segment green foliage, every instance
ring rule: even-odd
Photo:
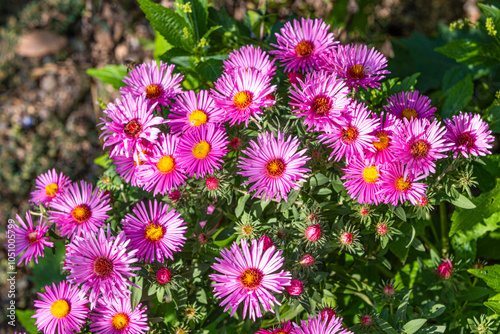
[[[30,333],[34,334],[38,332],[37,329],[36,324],[35,326],[36,319],[32,318],[31,317],[36,314],[35,310],[24,310],[16,309],[16,315],[17,319],[21,325],[25,328],[28,333]]]
[[[104,83],[112,85],[114,89],[118,89],[125,85],[122,80],[127,73],[127,67],[123,65],[108,65],[101,69],[93,68],[87,70],[87,74],[91,76],[95,77],[99,79]]]

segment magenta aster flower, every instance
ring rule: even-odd
[[[125,240],[125,235],[122,231],[115,237],[111,235],[110,225],[107,228],[107,234],[104,228],[99,229],[97,235],[93,233],[84,232],[82,237],[75,237],[70,246],[70,252],[67,253],[66,262],[62,269],[70,271],[67,281],[75,284],[80,285],[83,294],[89,293],[89,300],[93,309],[100,297],[106,302],[110,302],[122,298],[128,298],[131,292],[128,287],[134,284],[128,280],[128,277],[137,276],[131,271],[141,269],[137,267],[131,267],[132,264],[139,261],[134,257],[138,251],[137,249],[128,249],[129,240]]]
[[[376,127],[377,120],[370,117],[370,113],[365,105],[360,103],[354,103],[349,106],[349,113],[341,118],[340,124],[326,133],[321,134],[318,138],[320,142],[328,145],[333,150],[330,155],[329,160],[334,157],[334,161],[340,161],[344,156],[348,161],[354,157],[364,157],[364,152],[368,150],[375,151],[372,143],[378,139],[372,134]]]
[[[305,174],[311,170],[302,167],[311,158],[304,156],[306,149],[298,151],[300,142],[298,138],[290,136],[285,140],[285,134],[278,132],[277,138],[271,133],[266,132],[258,134],[257,142],[252,140],[249,144],[251,148],[241,151],[248,157],[241,157],[239,167],[243,170],[237,173],[249,179],[241,185],[254,183],[250,187],[250,192],[255,191],[253,197],[258,196],[267,201],[273,199],[280,201],[282,197],[287,202],[287,195],[291,189],[300,189],[299,182],[305,181],[306,176]]]
[[[196,178],[203,177],[208,174],[213,174],[215,170],[221,169],[223,162],[222,158],[229,151],[227,147],[229,142],[225,131],[221,128],[212,124],[207,124],[186,133],[182,136],[178,145],[179,168],[184,169],[191,178],[196,174]]]
[[[294,111],[297,117],[305,117],[304,123],[309,129],[314,128],[314,130],[320,131],[331,128],[338,123],[341,113],[347,110],[347,106],[351,103],[351,98],[347,97],[349,92],[344,82],[337,79],[334,75],[330,75],[323,72],[315,72],[307,74],[304,81],[300,80],[298,85],[293,85],[294,89],[290,90],[291,98],[290,106],[297,108]]]
[[[179,213],[173,209],[169,211],[169,205],[154,200],[149,202],[149,210],[146,206],[144,202],[137,203],[132,210],[133,214],[126,214],[122,222],[124,231],[126,236],[130,241],[133,249],[137,249],[137,257],[150,263],[154,261],[163,262],[168,258],[173,259],[173,252],[180,251],[186,240],[185,234],[187,229],[186,224]]]
[[[386,166],[386,167],[380,176],[380,187],[379,196],[384,197],[384,203],[389,203],[396,206],[400,203],[402,204],[408,200],[414,205],[417,205],[421,197],[424,196],[427,185],[415,182],[422,178],[421,176],[414,174],[411,168],[400,163],[394,163]]]
[[[109,217],[106,213],[111,210],[108,195],[100,191],[99,186],[93,189],[93,185],[82,180],[79,187],[77,182],[68,185],[65,191],[52,205],[52,210],[49,211],[49,220],[55,223],[59,229],[61,236],[71,238],[81,235],[82,232],[95,232]]]
[[[259,47],[256,47],[252,45],[242,46],[239,50],[234,50],[228,55],[229,59],[223,61],[223,65],[224,71],[230,74],[234,74],[242,70],[245,71],[256,71],[264,76],[270,77],[274,75],[276,71],[276,67],[274,64],[275,60],[270,60],[268,54]]]
[[[123,180],[133,186],[140,186],[141,182],[138,176],[139,167],[145,163],[138,151],[136,151],[133,156],[118,155],[113,158],[113,162],[116,166],[115,170],[120,176]]]
[[[212,96],[215,102],[216,107],[226,112],[226,118],[231,125],[238,124],[244,122],[247,127],[251,116],[260,121],[261,107],[269,107],[275,104],[275,101],[266,97],[276,91],[276,86],[270,86],[270,78],[263,75],[255,71],[241,71],[233,75],[225,73],[219,78],[215,84],[215,90],[212,90]]]
[[[409,91],[407,92],[402,92],[390,96],[387,100],[388,105],[384,106],[387,112],[392,114],[399,119],[405,118],[409,121],[413,118],[421,119],[422,118],[432,119],[437,108],[431,106],[431,100],[426,96],[420,95],[418,91],[413,92]]]
[[[358,159],[360,158],[351,160],[343,170],[346,175],[342,176],[340,179],[349,180],[343,184],[352,199],[361,204],[378,204],[382,201],[377,194],[380,189],[380,179],[381,169],[379,165],[375,165],[366,159]]]
[[[9,225],[9,229],[8,233],[10,233],[14,236],[15,244],[14,252],[16,257],[22,254],[23,255],[19,258],[18,265],[20,265],[24,259],[25,261],[25,266],[35,258],[35,263],[38,263],[38,256],[43,257],[44,255],[44,246],[53,247],[53,243],[48,241],[51,239],[45,235],[49,229],[41,215],[38,225],[35,227],[33,226],[32,217],[30,212],[26,212],[25,217],[28,224],[26,225],[20,216],[16,213],[16,218],[20,225],[15,224]],[[10,243],[6,243],[5,245],[6,249]]]
[[[153,191],[154,196],[159,193],[164,195],[175,189],[180,185],[185,183],[186,176],[183,174],[184,170],[179,167],[180,157],[178,151],[179,138],[175,135],[166,134],[160,134],[156,147],[152,153],[138,170],[137,175],[144,190],[149,192]]]
[[[135,309],[132,311],[130,299],[118,299],[120,300],[104,303],[99,303],[90,315],[91,322],[90,327],[90,332],[98,332],[102,334],[119,334],[132,333],[137,334],[146,333],[149,329],[147,316],[145,313],[147,307],[141,308],[142,304],[138,304]]]
[[[329,72],[333,72],[339,77],[344,79],[350,88],[358,88],[358,86],[365,88],[370,87],[379,89],[380,85],[378,81],[382,80],[389,71],[383,70],[387,65],[387,60],[384,55],[379,52],[374,48],[368,50],[367,45],[359,45],[351,44],[349,45],[339,45],[336,49],[332,49],[330,53],[326,54],[322,57],[323,63],[322,68]]]
[[[121,101],[117,99],[116,104],[110,103],[104,111],[111,120],[102,119],[102,133],[99,138],[104,137],[104,148],[109,146],[112,147],[110,151],[110,156],[121,155],[129,156],[131,151],[138,151],[142,150],[141,143],[144,141],[155,142],[160,131],[159,129],[154,127],[165,122],[164,118],[158,117],[154,117],[152,112],[155,106],[149,107],[144,97],[140,96],[136,99],[131,95],[123,95]]]
[[[240,303],[244,303],[243,314],[243,320],[248,315],[252,320],[262,317],[261,309],[270,311],[274,313],[273,308],[274,304],[281,305],[271,292],[282,293],[286,286],[290,285],[291,275],[288,271],[278,271],[283,265],[284,259],[281,255],[283,251],[277,251],[273,245],[264,252],[263,247],[263,242],[252,239],[250,248],[246,239],[241,239],[241,249],[235,241],[230,250],[224,248],[221,252],[222,259],[216,258],[219,263],[213,263],[212,268],[219,273],[208,275],[213,282],[214,292],[217,299],[224,299],[219,306],[225,306],[224,312],[231,308],[231,317],[236,311]]]
[[[452,143],[451,149],[453,152],[453,157],[455,160],[460,153],[466,158],[469,158],[469,155],[476,156],[484,156],[492,153],[488,150],[493,147],[494,136],[492,136],[487,123],[481,119],[480,114],[461,113],[457,116],[452,116],[452,119],[444,119],[447,129],[445,136],[450,143]]]
[[[294,324],[294,334],[352,334],[354,333],[342,327],[342,318],[339,318],[334,315],[323,320],[320,312],[318,315],[314,317],[310,315],[308,321],[301,320],[300,324]]]
[[[37,293],[41,299],[35,300],[34,305],[36,309],[36,314],[31,317],[36,319],[36,324],[38,331],[42,331],[47,334],[74,333],[80,333],[86,321],[88,313],[87,301],[86,297],[81,295],[79,289],[65,281],[61,281],[57,286],[53,282],[51,286],[45,286],[45,293]]]
[[[276,59],[281,61],[285,67],[285,72],[298,72],[296,71],[307,72],[312,71],[320,67],[321,58],[328,50],[333,48],[335,44],[340,43],[334,40],[334,34],[328,32],[330,26],[325,24],[322,19],[309,19],[301,18],[301,21],[294,19],[293,24],[287,21],[280,32],[275,34],[277,39],[277,44],[270,44],[279,50],[273,50],[269,53],[276,55]]]
[[[382,112],[379,119],[375,114],[374,118],[377,119],[377,126],[373,133],[377,139],[372,144],[376,150],[365,150],[365,158],[372,161],[376,164],[392,163],[395,159],[393,147],[394,128],[403,124],[391,114]]]
[[[292,334],[293,328],[294,323],[289,320],[287,321],[282,321],[279,327],[267,329],[262,329],[256,332],[255,334]]]
[[[410,121],[403,119],[403,125],[395,128],[394,144],[393,146],[395,155],[401,163],[406,164],[415,173],[423,173],[427,176],[430,172],[435,173],[435,161],[447,156],[439,152],[446,152],[449,148],[449,144],[446,140],[445,135],[446,129],[436,119],[432,123],[427,119],[413,119]]]
[[[170,100],[182,91],[180,85],[183,78],[180,74],[173,75],[174,65],[163,64],[160,60],[160,65],[154,60],[150,63],[144,63],[137,66],[130,71],[129,76],[126,76],[123,81],[127,86],[121,87],[119,92],[124,95],[129,93],[135,97],[142,96],[149,105],[155,105],[160,112],[160,105],[167,106],[170,104]]]
[[[31,198],[28,200],[37,206],[40,202],[46,207],[61,194],[66,186],[71,182],[69,178],[62,173],[62,172],[58,175],[55,169],[47,171],[45,174],[41,174],[37,177],[36,182],[35,191],[31,192]]]
[[[212,123],[223,123],[225,120],[225,111],[215,107],[215,104],[209,92],[205,90],[201,90],[198,94],[192,91],[183,92],[181,95],[177,96],[176,100],[172,107],[168,116],[168,123],[171,127],[171,133],[179,133],[199,127],[203,124]]]

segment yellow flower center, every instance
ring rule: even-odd
[[[128,325],[130,321],[128,315],[124,313],[118,313],[114,315],[111,322],[114,329],[119,331],[125,329]]]
[[[352,66],[348,69],[348,74],[351,79],[355,80],[359,80],[364,78],[365,76],[365,67],[364,69],[363,65],[357,64]]]
[[[162,158],[158,161],[157,166],[158,169],[161,173],[166,174],[167,174],[171,172],[175,169],[176,166],[175,161],[172,156],[162,156]]]
[[[208,117],[206,113],[200,110],[195,110],[190,114],[189,118],[189,122],[191,126],[199,127],[200,125],[205,124],[207,123]]]
[[[69,303],[65,300],[60,299],[62,300],[57,300],[52,303],[51,308],[51,314],[55,317],[60,318],[64,317],[69,314],[69,313],[71,309]]]
[[[162,90],[160,86],[153,84],[149,85],[148,85],[145,90],[146,94],[146,98],[152,100],[150,99],[155,99],[161,96],[162,92]]]
[[[411,108],[404,108],[402,112],[402,117],[406,118],[409,122],[413,116],[413,118],[418,118],[418,114],[415,109]]]
[[[164,227],[160,225],[155,223],[150,223],[145,229],[145,237],[149,240],[155,242],[163,238],[163,237],[165,233]]]
[[[58,183],[51,183],[45,187],[45,193],[47,197],[53,197],[56,195],[59,188],[57,184]]]
[[[295,49],[298,57],[308,57],[312,55],[313,53],[313,45],[309,42],[305,41],[301,41],[296,47]]]
[[[268,176],[273,177],[279,177],[284,173],[285,169],[285,162],[281,159],[274,159],[267,163],[266,168],[266,169]]]
[[[261,283],[263,276],[263,274],[259,271],[255,269],[247,269],[241,274],[240,279],[241,283],[245,288],[250,289],[254,289],[259,287]]]
[[[411,182],[407,177],[406,179],[402,176],[400,177],[398,177],[395,182],[395,188],[400,191],[405,191],[411,188]]]
[[[373,144],[376,149],[380,151],[387,149],[389,146],[390,140],[387,133],[383,132],[378,132],[380,133],[376,134],[376,137],[379,138],[379,141],[374,141]]]
[[[331,109],[331,105],[329,99],[330,98],[319,96],[321,97],[316,97],[312,103],[312,111],[319,115],[323,115],[327,114],[330,110]]]
[[[410,154],[415,158],[419,159],[427,157],[430,147],[430,145],[426,142],[422,140],[416,140],[410,147]]]
[[[354,127],[350,126],[346,129],[342,129],[342,141],[347,144],[350,144],[354,142],[357,138],[359,134],[358,130]]]
[[[192,148],[192,152],[194,156],[198,159],[204,159],[210,153],[211,149],[211,147],[209,143],[205,141],[202,141],[198,143]]]
[[[244,110],[248,108],[251,104],[253,100],[253,95],[251,92],[247,91],[241,91],[237,93],[236,93],[233,99],[234,106],[240,110]]]
[[[86,222],[91,216],[91,211],[89,207],[85,204],[82,204],[77,206],[72,210],[71,214],[73,218],[76,222],[80,224]]]
[[[106,278],[110,276],[112,274],[114,266],[112,261],[108,258],[104,257],[99,257],[94,261],[93,268],[94,273],[98,276],[102,278]]]
[[[378,179],[379,175],[379,174],[375,166],[369,166],[364,169],[362,173],[362,176],[365,182],[372,184],[376,183]]]

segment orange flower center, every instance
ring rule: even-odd
[[[247,109],[251,104],[253,100],[253,95],[251,92],[247,91],[241,91],[237,93],[236,93],[233,99],[234,106],[238,109],[243,110]]]
[[[348,74],[350,78],[354,80],[358,80],[362,79],[366,76],[365,73],[365,67],[364,69],[363,65],[357,64],[352,66],[351,66],[348,71]]]
[[[152,99],[156,99],[161,96],[162,92],[162,90],[160,86],[153,84],[149,85],[148,85],[145,90],[146,94],[146,98],[152,100]]]
[[[118,313],[114,315],[111,322],[114,329],[119,331],[125,329],[128,325],[130,321],[128,315],[124,313]]]
[[[208,119],[208,117],[206,113],[200,110],[195,110],[190,114],[189,118],[189,122],[191,126],[199,127],[200,125],[205,124],[207,123]]]
[[[400,191],[406,191],[410,189],[411,187],[411,182],[407,177],[406,179],[402,176],[400,177],[398,177],[395,182],[395,188]]]
[[[98,257],[94,262],[93,266],[93,270],[96,275],[101,278],[106,278],[110,276],[112,274],[114,266],[112,261],[109,259],[105,257]]]
[[[131,138],[137,138],[141,133],[143,129],[143,127],[141,123],[136,119],[129,121],[124,127],[124,131],[127,136]]]
[[[285,169],[285,162],[281,159],[274,159],[267,163],[266,168],[266,169],[268,176],[273,177],[279,177],[284,173]]]
[[[48,184],[45,188],[45,193],[47,197],[54,197],[57,193],[59,188],[57,184],[58,183],[50,183],[52,184]]]
[[[205,141],[201,141],[195,145],[192,149],[192,152],[196,159],[203,159],[207,157],[211,150],[211,147],[209,143]]]
[[[419,159],[427,157],[430,147],[430,145],[426,142],[422,140],[416,140],[410,147],[410,153],[414,158]]]
[[[373,143],[374,147],[379,151],[381,151],[387,149],[389,145],[390,141],[390,140],[387,133],[382,131],[377,134],[376,135],[377,138],[379,138],[379,142],[375,141]]]
[[[167,174],[171,172],[176,169],[175,168],[176,166],[175,161],[172,156],[162,156],[162,158],[158,161],[157,166],[158,169],[161,173],[166,174]]]
[[[402,112],[402,117],[406,118],[409,122],[411,119],[412,118],[418,118],[418,114],[415,109],[411,108],[404,108]]]
[[[259,270],[255,269],[247,269],[241,274],[240,279],[241,283],[245,288],[250,289],[255,289],[259,287],[262,281],[263,275]]]
[[[330,110],[331,108],[331,104],[329,100],[329,98],[320,96],[315,98],[312,103],[312,111],[319,115],[323,115],[327,114]]]
[[[300,57],[309,57],[312,55],[314,50],[313,45],[309,42],[305,41],[301,41],[295,48],[297,56]]]
[[[155,223],[150,223],[145,229],[145,237],[149,240],[155,242],[163,238],[165,231],[164,227],[160,225]]]
[[[366,183],[374,184],[375,183],[378,181],[379,174],[375,166],[368,166],[363,170],[362,175],[363,178]]]
[[[354,127],[350,126],[346,129],[342,129],[342,141],[347,144],[350,144],[354,142],[357,138],[359,134],[358,130]]]
[[[91,209],[86,204],[82,204],[77,206],[72,210],[71,214],[73,218],[76,222],[81,224],[82,223],[86,222],[91,216]]]

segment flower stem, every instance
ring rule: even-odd
[[[442,250],[445,254],[447,252],[449,247],[448,228],[447,213],[446,204],[443,200],[440,204],[440,216],[441,234],[442,246]]]

